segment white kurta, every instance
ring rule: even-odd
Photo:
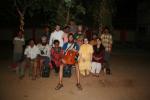
[[[63,41],[64,32],[60,30],[61,31],[56,31],[56,30],[52,33],[51,34],[49,42],[49,45],[52,46],[53,46],[53,41],[55,40],[59,40],[60,44],[61,48],[62,47],[64,42]]]

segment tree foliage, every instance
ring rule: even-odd
[[[10,16],[15,19],[18,18],[18,20],[22,18],[21,17],[19,14],[18,9],[22,14],[24,18],[25,24],[25,25],[29,26],[31,24],[39,25],[48,24],[55,25],[56,23],[64,25],[68,23],[68,21],[73,19],[74,20],[78,23],[86,24],[89,26],[93,26],[93,27],[101,25],[101,24],[111,26],[111,19],[114,13],[114,1],[117,1],[115,0],[6,0],[7,7],[6,8],[4,13],[1,13],[0,15],[4,16],[6,11],[7,12],[9,12],[9,16]],[[15,16],[16,14],[16,18]]]
[[[57,17],[60,23],[61,22],[63,24],[68,24],[69,20],[72,19],[78,21],[80,20],[77,18],[79,15],[84,15],[85,13],[85,9],[81,3],[79,5],[76,0],[62,0],[62,2],[61,2],[58,10]]]
[[[22,23],[23,26],[24,24],[24,18],[27,16],[31,18],[35,16],[36,14],[41,16],[44,17],[44,22],[42,23],[62,23],[60,24],[64,25],[68,23],[70,19],[74,19],[77,20],[77,16],[81,14],[85,14],[85,10],[83,6],[80,4],[76,4],[78,3],[74,0],[31,0],[33,1],[29,0],[15,0],[14,3],[14,5],[16,9],[18,12],[18,13],[20,20],[20,27]]]

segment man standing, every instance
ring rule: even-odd
[[[51,33],[51,36],[49,42],[49,44],[52,48],[53,46],[54,39],[55,40],[59,40],[60,44],[61,48],[62,47],[64,42],[63,41],[64,32],[61,30],[60,31],[60,26],[58,25],[56,25],[54,32]]]
[[[104,61],[106,65],[106,68],[103,70],[107,73],[105,74],[111,74],[110,71],[110,67],[109,63],[110,59],[110,55],[112,50],[112,41],[113,43],[112,39],[112,35],[111,35],[108,27],[104,27],[104,29],[103,29],[101,37],[102,43],[105,48]]]
[[[23,35],[23,31],[19,30],[17,33],[17,35],[13,40],[14,49],[13,52],[13,66],[11,67],[16,68],[18,63],[22,58],[23,52],[23,47],[25,44],[25,43]]]

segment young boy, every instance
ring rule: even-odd
[[[22,31],[18,31],[17,34],[17,35],[18,36],[14,37],[13,42],[14,47],[13,52],[13,63],[12,68],[15,69],[16,69],[17,66],[19,62],[22,58],[23,52],[23,47],[25,44],[24,37],[23,36],[23,32]]]
[[[53,42],[54,46],[53,48],[52,46],[51,53],[51,62],[53,69],[54,67],[55,73],[57,73],[59,72],[59,67],[61,63],[61,60],[63,56],[63,51],[61,47],[59,45],[59,40],[54,40],[54,44]]]

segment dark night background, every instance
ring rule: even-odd
[[[116,9],[113,19],[113,26],[117,28],[122,28],[126,27],[128,29],[134,29],[136,28],[137,14],[137,3],[141,0],[137,1],[139,0],[117,0],[115,6],[116,6],[115,9]],[[10,10],[13,9],[12,2],[13,1],[7,0],[3,1],[1,1],[0,6],[0,26],[3,27],[11,27],[15,25],[16,26],[18,22],[17,18],[16,17],[14,11],[15,13],[15,10]],[[91,4],[92,1],[90,0],[82,0],[85,1],[86,6],[90,6],[88,5]],[[39,16],[40,18],[43,16],[39,15],[37,16],[36,17],[37,21],[39,20]],[[31,20],[29,17],[27,20]],[[83,17],[83,18],[87,18],[85,17],[87,16]],[[14,12],[10,12],[11,11],[12,11]],[[88,18],[90,18],[89,16]],[[27,24],[29,24],[28,22]]]
[[[112,17],[112,24],[114,28],[114,30],[119,30],[119,33],[116,34],[116,37],[114,34],[114,40],[119,41],[121,40],[121,32],[126,30],[127,42],[131,42],[134,44],[138,43],[138,46],[143,46],[143,44],[149,44],[150,38],[150,16],[150,10],[149,6],[150,2],[147,0],[115,0],[114,7],[115,11]],[[6,1],[1,1],[0,6],[0,27],[1,29],[5,29],[9,28],[13,29],[13,33],[15,29],[16,30],[19,24],[19,22],[16,10],[14,9],[13,2],[12,0],[4,0]],[[29,17],[29,15],[28,13],[25,17],[25,28],[31,28],[34,26],[41,28],[46,21],[46,17],[47,19],[49,16],[50,21],[49,24],[52,21],[54,16],[52,15],[51,15],[53,11],[50,12],[50,15],[46,14],[43,14],[42,10],[40,13],[35,13],[33,17]],[[91,14],[87,12],[86,14],[82,16],[78,16],[79,19],[81,19],[83,24],[88,26],[91,27],[93,23],[93,20]],[[76,0],[81,3],[82,3],[85,8],[88,8],[90,4],[91,6],[96,0]],[[1,36],[3,37],[3,32],[5,31],[1,31]],[[120,34],[120,36],[117,35]],[[0,39],[3,40],[3,39],[4,38]],[[141,35],[142,33],[142,37]],[[139,42],[140,40],[140,44]]]

